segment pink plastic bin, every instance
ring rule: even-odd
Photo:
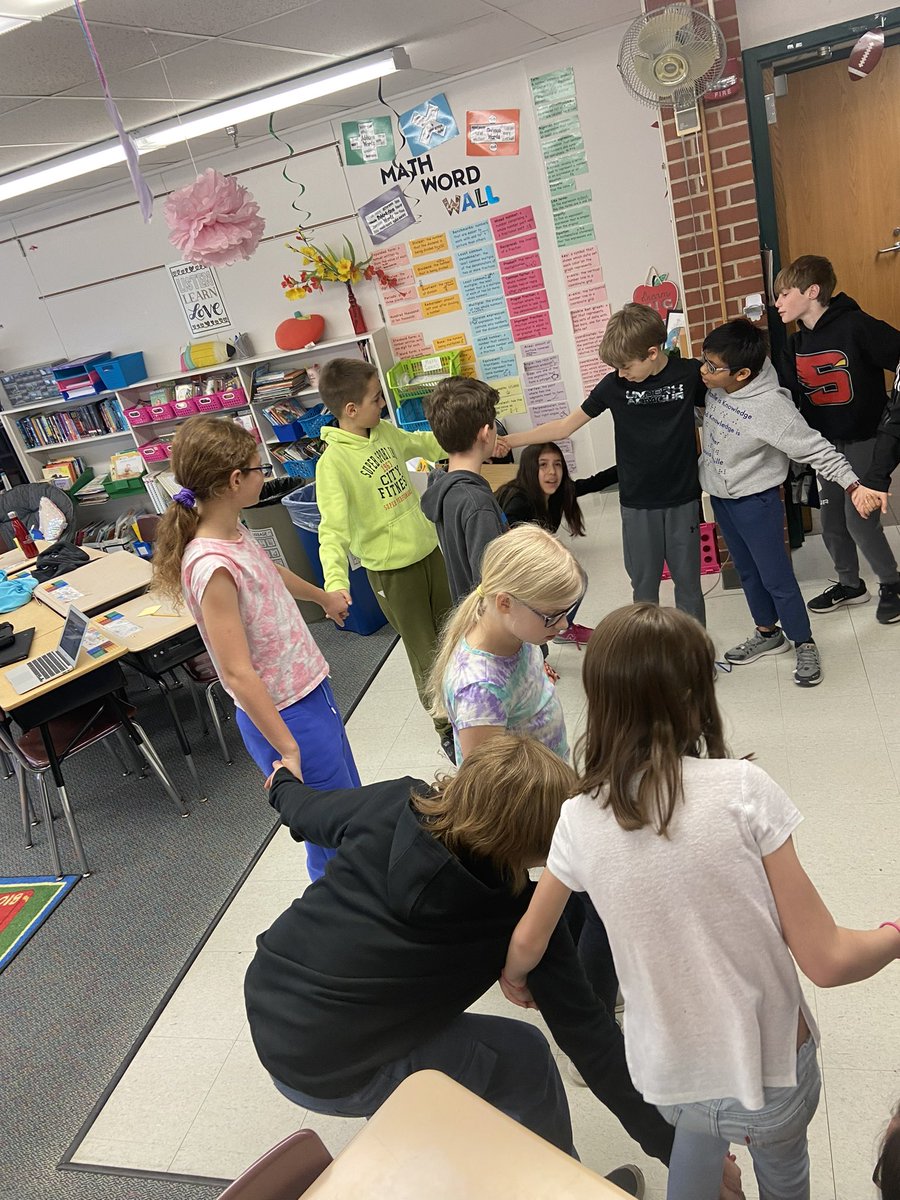
[[[135,426],[145,424],[152,421],[149,405],[142,405],[137,407],[125,410],[125,415],[128,422],[131,426]]]
[[[167,460],[170,456],[170,447],[168,443],[159,441],[148,443],[138,447],[139,453],[146,462],[150,463],[154,463]]]
[[[172,406],[175,416],[180,417],[192,415],[198,413],[198,408],[196,399],[188,397],[188,398],[173,401]]]
[[[220,396],[217,392],[209,395],[201,395],[194,398],[198,412],[206,412],[218,410],[222,407]]]
[[[700,575],[719,574],[721,569],[718,554],[715,523],[705,522],[700,524]],[[671,576],[667,564],[663,565],[662,580],[670,580]]]
[[[151,415],[151,421],[156,422],[167,420],[172,418],[175,414],[174,404],[169,402],[156,405],[151,405],[149,410]]]

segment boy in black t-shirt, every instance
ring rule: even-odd
[[[844,293],[833,295],[837,280],[831,262],[822,256],[803,255],[781,271],[775,281],[776,307],[784,324],[797,321],[797,330],[790,339],[787,372],[804,419],[844,455],[864,484],[869,484],[876,435],[887,401],[884,371],[894,371],[900,358],[900,331],[862,311],[857,303]],[[838,582],[807,602],[807,608],[816,615],[869,601],[869,593],[859,571],[859,550],[864,555],[880,584],[876,619],[885,624],[900,621],[900,575],[897,563],[880,525],[880,513],[866,520],[840,485],[818,477],[823,540],[836,569]]]
[[[598,383],[580,408],[565,418],[543,424],[528,432],[506,435],[505,442],[513,447],[568,438],[591,419],[608,410],[613,418],[618,469],[625,566],[632,584],[634,602],[658,603],[663,564],[667,564],[674,583],[676,606],[705,624],[705,610],[700,573],[698,456],[694,407],[704,405],[705,393],[698,360],[670,358],[661,347],[666,337],[666,325],[654,309],[630,302],[610,318],[600,349],[600,359],[617,369]]]

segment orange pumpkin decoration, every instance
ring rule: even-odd
[[[300,312],[296,312],[293,317],[287,319],[280,323],[275,332],[275,342],[277,347],[284,351],[290,351],[303,349],[311,343],[319,342],[325,329],[325,322],[323,316],[316,314],[304,315]]]

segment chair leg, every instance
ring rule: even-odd
[[[16,762],[16,773],[18,785],[20,804],[20,809],[26,848],[33,849],[33,840],[31,832],[31,828],[34,821],[29,819],[34,817],[27,785],[24,769]]]
[[[57,842],[53,822],[49,791],[46,780],[46,772],[41,772],[38,777],[41,799],[51,856],[56,878],[62,878],[62,872]]]
[[[134,722],[129,722],[137,737],[137,745],[164,789],[176,805],[181,816],[189,816],[189,811],[185,806],[183,800],[168,775],[151,742],[143,728]]]
[[[157,682],[169,710],[177,737],[188,767],[199,793],[200,802],[206,802],[207,798],[202,787],[189,743],[169,686],[160,678]]]
[[[192,679],[188,678],[187,683],[199,722],[203,736],[207,736],[209,731],[204,710],[199,698],[198,691],[198,686]]]
[[[118,752],[110,739],[105,738],[102,743],[108,753],[119,768],[123,777],[127,777],[131,775],[132,771],[122,757]]]
[[[68,797],[60,762],[51,736],[48,724],[42,724],[40,728],[50,770],[52,774],[72,840],[82,875],[87,878],[91,873],[87,863],[73,811]],[[49,790],[46,797],[49,811]]]
[[[5,781],[13,777],[14,771],[14,765],[9,755],[4,751],[0,751],[0,763],[4,772],[2,777]]]
[[[120,728],[115,734],[120,746],[125,750],[126,757],[130,759],[142,778],[145,777],[149,768],[146,762],[138,751],[135,745],[124,729]]]
[[[214,690],[218,681],[214,681],[206,688],[206,699],[212,721],[222,754],[223,760],[229,766],[232,762],[225,739]]]

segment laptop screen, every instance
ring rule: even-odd
[[[58,647],[59,652],[65,654],[69,659],[74,661],[78,654],[87,625],[87,619],[81,612],[70,606]]]

